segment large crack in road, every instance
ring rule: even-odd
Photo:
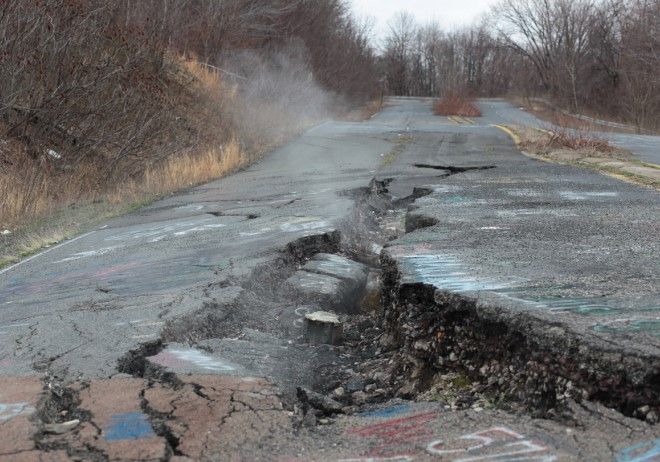
[[[357,204],[339,231],[308,236],[289,243],[276,259],[271,260],[241,283],[242,290],[229,307],[213,303],[166,326],[161,340],[146,343],[119,360],[118,371],[134,378],[111,379],[123,381],[119,386],[133,390],[135,404],[160,440],[136,454],[143,458],[147,453],[168,461],[173,457],[204,459],[208,450],[226,457],[245,450],[239,443],[222,440],[228,425],[249,425],[250,431],[259,436],[287,426],[292,433],[332,422],[341,415],[358,415],[397,399],[440,401],[454,412],[494,408],[580,426],[585,413],[604,414],[592,401],[599,401],[629,415],[657,391],[651,381],[633,384],[616,377],[606,355],[581,359],[590,362],[589,374],[569,355],[570,345],[533,343],[528,335],[536,330],[528,324],[514,327],[480,311],[466,298],[439,293],[430,285],[402,283],[397,261],[388,252],[388,243],[411,229],[400,221],[410,219],[416,200],[431,193],[416,187],[411,197],[395,198],[386,189],[391,180],[375,180],[367,187],[349,192]],[[378,305],[365,307],[360,304],[371,295],[364,284],[359,297],[349,296],[339,303],[344,306],[342,345],[305,345],[301,325],[291,329],[262,325],[253,312],[248,319],[228,315],[227,310],[245,314],[249,309],[269,313],[277,306],[310,306],[326,310],[328,298],[291,297],[291,289],[279,290],[317,254],[345,255],[368,264],[380,283],[369,289],[381,295]],[[273,383],[257,380],[246,385],[238,376],[182,375],[175,362],[159,361],[175,346],[187,349],[188,359],[217,368],[217,353],[227,354],[227,340],[238,326],[271,335],[257,340],[276,342],[275,335],[285,333],[288,352],[275,363],[286,374],[264,371]],[[96,445],[102,426],[79,395],[89,392],[90,383],[66,387],[50,383],[51,392],[40,404],[40,419],[50,425],[75,418],[96,432],[89,441],[42,432],[37,437],[40,451],[65,450],[69,456],[92,460],[112,460],[107,447]],[[617,365],[618,371],[631,371],[632,364]],[[374,264],[377,250],[384,247],[378,266]],[[199,422],[200,409],[211,412]]]
[[[94,298],[87,313],[102,322],[124,302],[108,298],[119,292],[123,300],[142,296],[146,285],[134,274],[162,277],[171,294],[134,303],[142,312],[112,319],[134,342],[117,341],[114,352],[99,363],[96,375],[84,374],[94,362],[89,352],[76,363],[68,356],[82,354],[77,342],[55,353],[34,345],[44,330],[37,320],[22,340],[39,359],[33,364],[44,376],[1,380],[0,397],[13,407],[0,403],[0,435],[17,443],[0,445],[0,459],[51,460],[356,460],[455,460],[463,456],[477,460],[652,460],[656,455],[659,378],[656,356],[650,350],[626,348],[625,353],[608,337],[578,335],[560,321],[509,307],[510,300],[524,297],[492,275],[476,274],[459,252],[494,247],[489,238],[469,236],[467,240],[455,232],[467,222],[480,232],[494,232],[536,211],[561,210],[552,199],[526,200],[528,188],[510,189],[523,199],[510,204],[489,191],[483,198],[469,195],[489,184],[512,184],[504,159],[448,154],[484,134],[450,134],[439,143],[437,132],[413,131],[397,156],[378,173],[360,168],[361,177],[323,195],[323,182],[306,196],[288,192],[264,194],[261,199],[208,199],[222,188],[211,187],[191,192],[200,205],[161,205],[126,219],[131,227],[107,235],[113,244],[128,238],[157,245],[172,236],[221,234],[226,226],[237,226],[218,254],[191,239],[185,255],[147,265],[120,263],[119,269],[94,269],[98,275],[119,274],[119,278],[94,287]],[[309,342],[306,316],[319,311],[335,311],[341,325],[341,341]],[[90,344],[106,341],[80,316],[67,329]],[[174,223],[142,226],[143,218],[156,219],[171,213],[180,214]],[[584,302],[579,309],[609,313],[609,305]],[[65,292],[56,284],[71,281],[76,274],[47,282],[57,296]],[[57,311],[60,323],[83,311],[77,299],[74,311]],[[476,219],[460,215],[474,209],[473,203],[487,211]],[[327,205],[339,211],[318,217],[309,212]],[[251,242],[250,252],[231,240],[238,236]],[[425,170],[444,170],[444,175],[429,175]],[[574,307],[553,299],[553,307]],[[27,288],[38,295],[37,285]]]

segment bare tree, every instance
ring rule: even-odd
[[[386,76],[389,88],[393,93],[401,95],[410,95],[410,91],[409,84],[410,57],[414,39],[417,32],[417,26],[413,17],[408,12],[400,12],[389,22],[389,35],[386,40],[385,52],[384,57],[386,69]]]

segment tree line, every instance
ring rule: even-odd
[[[660,117],[660,2],[652,0],[503,0],[493,8],[488,18],[473,26],[449,32],[443,30],[437,23],[419,24],[408,13],[401,13],[391,20],[383,51],[383,68],[389,91],[399,95],[438,96],[457,92],[477,96],[499,96],[509,94],[547,97],[563,107],[576,112],[586,110],[607,115],[619,116],[641,127],[657,128]]]
[[[188,56],[220,70],[229,55],[248,49],[263,56],[293,46],[315,80],[328,90],[357,104],[370,98],[375,91],[379,77],[376,58],[364,26],[350,15],[349,5],[343,0],[0,0],[0,141],[0,173],[25,155],[37,158],[50,148],[64,155],[68,165],[100,159],[104,173],[100,178],[119,172],[130,175],[140,174],[143,159],[152,162],[188,147],[204,136],[203,123],[191,116],[204,104],[190,89],[190,78],[172,56]],[[7,143],[19,143],[23,149],[9,149]]]

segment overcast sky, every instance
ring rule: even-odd
[[[382,38],[387,32],[387,23],[394,14],[400,11],[407,11],[414,15],[421,22],[436,20],[445,28],[469,24],[488,11],[491,5],[499,0],[350,0],[358,17],[372,17],[375,21],[374,32],[375,38]]]

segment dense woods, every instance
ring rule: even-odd
[[[385,72],[390,92],[401,95],[439,96],[458,92],[478,96],[522,95],[546,97],[568,110],[592,112],[625,120],[641,127],[657,128],[660,120],[660,2],[652,0],[504,0],[478,25],[447,33],[437,24],[418,24],[408,13],[402,13],[392,19],[383,54]]]
[[[310,121],[363,103],[375,94],[379,77],[376,58],[363,26],[351,16],[349,6],[341,0],[0,0],[0,196],[0,227],[8,227],[50,212],[55,206],[93,200],[130,189],[159,193],[205,180],[250,161]],[[166,174],[185,164],[187,174]]]
[[[346,96],[346,101],[364,101],[373,90],[376,77],[374,57],[364,32],[350,16],[343,1],[229,0],[120,0],[14,0],[0,3],[0,74],[3,84],[0,88],[0,136],[24,141],[33,155],[47,146],[61,152],[70,160],[81,161],[102,154],[111,158],[103,167],[114,172],[120,160],[135,156],[152,159],[150,150],[157,150],[160,156],[177,150],[177,140],[166,134],[175,119],[184,131],[196,131],[196,122],[174,114],[194,106],[186,80],[173,56],[193,57],[201,62],[222,67],[225,60],[238,50],[250,49],[267,59],[274,50],[289,50],[295,46],[298,63],[327,89]],[[230,73],[227,78],[234,83]]]

